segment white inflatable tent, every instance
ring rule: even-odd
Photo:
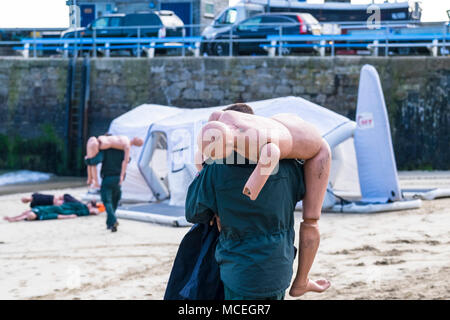
[[[403,198],[399,185],[388,120],[384,99],[378,75],[373,66],[365,65],[361,71],[356,122],[304,99],[299,97],[285,97],[248,103],[258,115],[269,116],[279,113],[293,113],[314,124],[330,145],[332,152],[332,166],[328,193],[323,207],[323,211],[364,213],[417,208],[421,205],[420,200],[407,200]],[[117,212],[119,217],[170,224],[178,226],[188,225],[184,218],[184,203],[187,189],[196,172],[193,161],[196,148],[196,136],[212,111],[224,108],[223,106],[209,108],[184,110],[179,114],[154,122],[148,131],[147,137],[137,165],[148,187],[152,190],[158,202],[154,203],[122,207]]]

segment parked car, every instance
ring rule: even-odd
[[[116,38],[125,37],[123,38],[131,37],[135,38],[139,36],[142,37],[181,37],[185,33],[184,28],[184,23],[173,11],[165,10],[159,11],[128,14],[114,14],[101,17],[94,21],[85,28],[70,29],[65,31],[61,34],[61,38],[70,38],[77,37],[93,38],[95,29],[95,37],[101,37]],[[136,49],[131,49],[132,54],[136,55]]]
[[[260,45],[269,44],[268,40],[264,41],[269,35],[280,35],[280,29],[282,35],[321,35],[321,27],[317,20],[310,14],[306,13],[268,13],[257,15],[244,20],[236,25],[231,30],[231,38],[234,40],[253,40],[251,41],[233,42],[233,54],[267,54],[267,51]],[[215,55],[229,55],[229,42],[214,42],[211,53]],[[225,32],[219,33],[215,36],[214,40],[230,40],[230,31]],[[284,48],[284,54],[288,54],[292,51],[309,51],[314,50],[311,48],[297,48],[293,49],[289,48]],[[257,41],[259,39],[262,41]]]

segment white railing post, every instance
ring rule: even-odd
[[[64,53],[63,54],[64,58],[68,58],[69,50],[69,43],[67,42],[65,42],[63,46],[64,50],[63,48]]]
[[[268,56],[271,57],[275,57],[277,41],[275,40],[271,40],[271,45],[268,51]]]
[[[148,58],[153,58],[155,55],[155,42],[151,42],[150,45],[150,47],[148,51]]]
[[[321,57],[325,57],[326,42],[325,40],[321,40],[320,43],[320,47],[319,52]]]
[[[438,55],[438,39],[433,39],[432,42],[431,52],[433,57],[437,57]]]
[[[195,46],[194,55],[195,57],[199,57],[200,55],[200,50],[201,42],[197,41],[196,43],[195,41]]]
[[[373,46],[372,55],[374,56],[378,56],[379,50],[379,40],[374,40],[373,42]]]
[[[29,58],[30,48],[30,43],[25,43],[24,48],[24,50],[23,54],[24,58]]]
[[[110,43],[108,42],[106,43],[105,44],[105,55],[106,57],[110,57]]]

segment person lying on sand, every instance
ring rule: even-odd
[[[94,189],[99,189],[100,187],[98,180],[97,169],[96,165],[102,162],[103,158],[103,154],[102,150],[110,149],[110,148],[124,151],[125,155],[122,165],[122,170],[120,176],[120,183],[122,183],[125,177],[126,169],[128,163],[130,159],[129,154],[131,146],[143,146],[143,139],[136,137],[130,140],[127,136],[115,136],[108,134],[96,137],[94,136],[88,139],[86,150],[87,154],[85,158],[85,162],[87,166],[87,172],[88,178],[86,183]]]
[[[16,222],[25,220],[29,221],[38,220],[65,219],[69,219],[76,218],[82,216],[97,215],[101,213],[95,201],[91,201],[86,205],[80,202],[68,202],[61,205],[37,206],[31,209],[26,211],[19,215],[14,217],[4,217],[5,220],[11,222]]]
[[[53,205],[58,206],[64,204],[62,203],[71,202],[81,202],[69,194],[59,195],[53,195],[37,193],[34,193],[30,196],[21,198],[22,203],[29,203],[31,208],[38,206],[48,206]]]

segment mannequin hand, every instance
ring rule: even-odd
[[[216,220],[217,224],[218,231],[221,232],[221,224],[220,219],[218,215],[214,215],[214,216],[210,222],[210,226],[212,226],[214,224],[214,220]]]
[[[290,290],[289,294],[294,297],[298,297],[306,293],[307,292],[316,292],[321,293],[328,289],[329,288],[331,284],[328,280],[324,279],[317,280],[315,281],[308,279],[307,283],[305,285],[301,286],[292,286]]]

